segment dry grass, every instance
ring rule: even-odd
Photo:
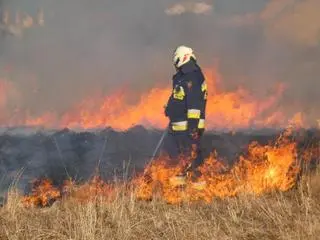
[[[102,239],[196,239],[308,239],[320,239],[320,176],[315,176],[304,181],[298,188],[286,193],[274,193],[260,197],[241,196],[237,198],[221,200],[215,200],[209,205],[199,204],[188,204],[177,206],[168,205],[158,200],[151,202],[139,202],[132,196],[123,196],[120,191],[116,200],[109,203],[99,200],[90,203],[82,204],[71,198],[63,200],[49,208],[39,208],[27,209],[20,205],[20,196],[12,190],[8,197],[8,202],[0,211],[0,239],[38,239],[81,239],[85,240]]]

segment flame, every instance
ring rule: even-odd
[[[83,102],[71,112],[64,115],[62,119],[62,125],[71,128],[77,127],[90,128],[112,126],[114,129],[125,130],[135,125],[142,124],[142,125],[159,127],[161,128],[165,127],[167,121],[163,115],[163,106],[167,99],[170,93],[169,89],[154,88],[149,93],[142,95],[139,102],[134,105],[126,104],[126,93],[118,92],[108,97],[97,103],[96,99],[88,99]],[[92,106],[99,106],[96,108]]]
[[[106,183],[98,176],[94,176],[91,180],[81,185],[76,185],[72,180],[68,180],[64,182],[63,186],[60,188],[54,187],[50,179],[45,179],[35,180],[32,182],[33,188],[30,194],[22,198],[22,204],[26,207],[30,207],[35,206],[44,207],[48,206],[57,200],[63,197],[67,197],[70,199],[76,199],[77,202],[84,203],[92,201],[98,197],[102,198],[105,200],[110,200],[114,199],[114,196],[112,187]]]
[[[240,194],[251,194],[258,195],[273,191],[285,191],[291,188],[295,183],[299,168],[297,161],[297,144],[289,139],[295,129],[305,125],[302,113],[297,113],[292,119],[288,119],[284,114],[281,108],[277,108],[279,98],[284,90],[284,85],[279,84],[268,98],[257,99],[246,90],[240,87],[235,91],[231,92],[222,91],[220,87],[221,78],[215,68],[214,69],[205,71],[209,90],[207,109],[207,129],[227,129],[231,130],[250,127],[280,127],[289,125],[285,132],[281,134],[275,143],[263,146],[255,142],[251,143],[248,147],[247,153],[238,158],[233,166],[226,166],[222,164],[217,154],[213,153],[201,168],[203,175],[200,180],[204,180],[207,184],[203,190],[196,189],[190,184],[183,188],[178,188],[170,183],[170,178],[179,173],[186,159],[182,158],[178,166],[169,168],[167,159],[163,156],[146,169],[148,177],[138,177],[129,183],[135,188],[136,198],[148,200],[158,197],[170,203],[179,203],[185,201],[196,201],[200,200],[208,202],[215,198],[222,198],[236,196]],[[0,81],[0,123],[4,126],[24,125],[29,126],[42,126],[50,128],[85,128],[110,127],[120,130],[124,130],[139,124],[147,127],[164,128],[169,120],[163,114],[163,107],[171,92],[171,87],[155,87],[143,94],[137,102],[133,103],[129,101],[130,91],[117,91],[108,96],[96,95],[85,99],[60,116],[54,112],[46,112],[37,117],[28,112],[15,108],[15,115],[9,114],[10,103],[19,101],[19,95],[15,86],[7,81]],[[59,189],[53,186],[50,180],[36,180],[31,195],[25,197],[22,202],[27,206],[47,206],[54,200],[66,196],[70,196],[81,201],[91,201],[93,197],[98,195],[107,198],[112,197],[115,191],[115,187],[104,182],[98,178],[94,178],[93,180],[80,186],[76,186],[71,182],[66,182],[63,188]],[[302,159],[307,160],[318,153],[314,151],[310,153],[305,153]]]
[[[68,196],[69,198],[76,199],[77,202],[86,203],[94,200],[98,197],[103,198],[101,199],[108,200],[113,199],[114,195],[113,194],[113,190],[112,186],[103,181],[99,176],[94,176],[91,180],[83,184],[84,185],[77,186],[74,182],[70,181],[66,181],[63,188],[63,194]]]
[[[180,172],[180,166],[173,168],[166,167],[165,161],[160,161],[150,167],[148,171],[150,178],[148,181],[144,176],[137,179],[137,197],[141,199],[148,200],[152,199],[155,192],[168,202],[174,204],[186,201],[201,201],[209,202],[216,198],[223,198],[236,196],[240,194],[248,194],[259,195],[273,191],[286,191],[294,186],[299,169],[296,159],[297,152],[296,143],[290,142],[284,133],[277,140],[274,146],[270,145],[263,146],[258,144],[257,142],[253,142],[249,145],[247,154],[240,157],[234,166],[230,168],[223,166],[216,154],[212,154],[210,158],[206,160],[205,164],[201,168],[202,176],[200,180],[204,180],[206,183],[204,190],[195,189],[192,183],[186,185],[184,189],[180,189],[176,186],[170,183],[170,179]]]
[[[5,119],[1,121],[1,125],[8,126],[24,125],[29,126],[40,126],[48,128],[79,128],[86,129],[111,127],[117,130],[126,130],[136,125],[142,125],[146,127],[159,128],[163,128],[167,125],[168,119],[163,115],[164,107],[171,92],[171,87],[167,87],[154,87],[149,91],[141,95],[138,101],[134,103],[130,102],[129,96],[135,95],[129,91],[117,91],[110,95],[106,96],[94,94],[78,103],[63,114],[59,114],[50,111],[37,116],[32,115],[25,111],[19,110],[20,114],[16,119]],[[258,128],[269,127],[286,127],[288,119],[284,114],[282,109],[278,107],[278,101],[282,94],[285,88],[283,84],[279,84],[269,96],[263,99],[258,99],[251,95],[248,91],[241,87],[232,92],[222,91],[219,87],[221,80],[216,68],[204,70],[206,76],[209,92],[207,107],[207,129],[226,129],[230,130],[242,128],[254,127]]]
[[[260,145],[256,142],[252,142],[248,147],[247,154],[240,157],[232,167],[223,165],[216,153],[212,153],[205,163],[200,169],[202,174],[200,181],[204,180],[206,184],[204,188],[199,190],[192,183],[187,181],[187,185],[182,188],[171,183],[170,179],[180,173],[183,163],[181,160],[177,167],[168,167],[168,160],[164,157],[160,158],[153,164],[147,167],[145,172],[148,174],[136,178],[127,184],[133,186],[134,192],[137,199],[144,200],[150,200],[158,198],[172,204],[177,204],[183,202],[188,202],[201,201],[209,203],[216,198],[221,198],[232,197],[243,194],[252,194],[257,196],[274,191],[286,191],[290,189],[295,185],[300,168],[297,162],[297,152],[296,143],[288,140],[286,132],[277,139],[274,145]],[[77,187],[73,181],[66,181],[63,188],[59,189],[55,188],[49,180],[35,181],[34,188],[29,196],[25,196],[22,201],[26,207],[35,206],[47,206],[53,201],[65,196],[78,202],[83,203],[93,201],[96,197],[100,197],[105,201],[115,200],[115,193],[118,187],[104,182],[98,177],[94,177],[92,180]],[[303,157],[306,161],[311,156],[305,153]],[[126,194],[130,192],[129,188],[125,188]]]
[[[124,190],[124,195],[134,196],[140,200],[150,200],[159,199],[171,204],[178,204],[184,202],[204,202],[209,203],[218,198],[222,199],[242,195],[252,195],[257,196],[275,191],[286,191],[292,188],[297,183],[298,177],[302,169],[301,161],[308,165],[313,159],[319,157],[319,148],[316,144],[303,149],[303,152],[298,155],[297,142],[292,140],[293,126],[291,125],[281,134],[277,138],[274,142],[266,145],[261,145],[256,142],[251,142],[248,146],[247,151],[240,156],[231,166],[224,165],[215,150],[200,168],[202,175],[199,180],[207,183],[201,188],[197,188],[195,184],[188,178],[185,184],[178,186],[170,180],[182,171],[181,170],[187,160],[182,155],[177,166],[172,167],[166,156],[162,156],[151,164],[146,167],[144,174],[133,179],[132,181],[124,183],[124,187],[118,185],[105,183],[101,178],[96,176],[91,180],[81,185],[77,185],[71,181],[66,181],[63,187],[59,189],[53,186],[49,180],[39,181],[35,181],[34,188],[29,196],[25,196],[22,200],[25,206],[47,206],[53,201],[65,197],[73,201],[84,203],[94,201],[98,197],[104,201],[115,201],[120,189]]]
[[[23,198],[22,203],[26,206],[46,206],[50,204],[53,201],[61,197],[61,193],[59,189],[53,186],[51,181],[48,179],[39,179],[41,180],[37,180],[33,181],[33,186],[32,192],[30,195]]]

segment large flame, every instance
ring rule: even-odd
[[[299,168],[296,164],[296,158],[297,152],[296,143],[289,141],[287,136],[290,129],[288,127],[286,134],[282,134],[275,144],[262,146],[254,142],[249,145],[247,154],[240,157],[232,167],[223,166],[217,155],[213,154],[202,167],[203,178],[207,183],[206,188],[200,191],[188,185],[183,189],[178,189],[171,184],[169,179],[180,171],[181,165],[172,168],[168,167],[166,159],[162,157],[146,169],[149,175],[149,181],[144,177],[138,177],[131,182],[136,191],[136,196],[141,199],[150,199],[154,197],[155,193],[167,202],[174,203],[197,200],[211,201],[215,197],[229,197],[244,193],[249,194],[260,194],[275,190],[285,191],[293,186]],[[28,111],[18,110],[19,104],[13,104],[16,114],[8,114],[8,109],[12,108],[11,102],[17,103],[21,100],[15,86],[7,81],[1,81],[0,86],[0,108],[1,114],[0,123],[4,126],[26,125],[31,126],[42,126],[50,128],[60,128],[65,127],[74,128],[78,127],[83,128],[112,127],[122,131],[139,124],[151,127],[164,128],[168,122],[163,113],[163,107],[171,93],[171,88],[156,87],[141,95],[140,99],[135,103],[130,102],[128,96],[132,94],[127,91],[119,91],[107,96],[99,96],[95,95],[84,100],[60,116],[54,112],[46,112],[38,116],[31,115]],[[298,112],[290,122],[277,106],[279,98],[285,88],[281,83],[269,97],[262,99],[256,99],[247,91],[240,87],[234,92],[222,91],[219,87],[220,77],[217,70],[205,70],[209,91],[207,110],[207,129],[232,129],[252,127],[281,127],[286,126],[288,122],[302,128],[304,123],[302,114]],[[25,197],[24,202],[28,205],[47,205],[54,199],[59,198],[65,194],[61,189],[54,188],[49,180],[38,182],[31,196]],[[102,182],[98,179],[94,179],[94,181],[86,184],[72,193],[77,198],[88,199],[95,194],[110,195],[114,187]],[[310,154],[304,154],[304,158],[308,158]],[[67,189],[70,184],[66,184]]]
[[[148,172],[149,178],[143,177],[137,179],[137,197],[141,199],[148,200],[153,198],[155,194],[159,195],[169,203],[179,203],[183,201],[196,201],[201,200],[209,202],[216,198],[232,197],[241,194],[251,194],[258,195],[276,190],[285,191],[291,188],[296,182],[296,178],[299,171],[299,166],[297,162],[297,154],[296,143],[289,141],[288,132],[286,132],[279,137],[274,145],[268,145],[264,146],[260,145],[256,142],[252,142],[248,147],[248,151],[246,155],[241,156],[231,168],[223,165],[216,154],[212,154],[210,158],[206,160],[205,164],[201,168],[202,176],[200,180],[204,180],[206,183],[204,189],[198,190],[191,182],[181,189],[170,181],[177,174],[181,171],[180,166],[173,168],[167,167],[166,161],[160,161],[149,167]]]
[[[274,191],[286,191],[292,188],[297,182],[298,177],[301,171],[301,160],[307,162],[311,159],[313,154],[319,154],[319,147],[313,148],[305,149],[302,155],[298,158],[297,144],[292,138],[294,131],[296,125],[290,125],[274,142],[266,145],[261,145],[256,142],[249,144],[247,151],[236,160],[232,166],[225,166],[214,151],[206,161],[204,165],[200,167],[202,174],[200,181],[205,181],[206,185],[199,189],[189,179],[183,186],[175,184],[171,181],[181,170],[184,161],[180,161],[178,165],[174,167],[170,166],[167,158],[163,156],[158,159],[146,167],[143,175],[137,177],[130,182],[126,182],[125,194],[130,194],[134,193],[137,199],[144,200],[160,199],[172,204],[184,202],[193,202],[197,201],[210,202],[217,198],[221,198],[232,197],[244,194],[254,195],[256,196]],[[46,206],[52,197],[60,198],[64,194],[80,202],[87,201],[91,201],[99,196],[106,200],[110,200],[114,198],[114,193],[118,191],[119,187],[111,184],[107,184],[95,177],[93,180],[75,188],[71,183],[65,185],[64,192],[57,192],[57,189],[52,186],[45,181],[42,185],[37,185],[30,196],[26,196],[23,201],[26,206],[35,205]]]
[[[107,96],[93,94],[72,107],[62,115],[54,112],[46,112],[38,116],[31,115],[26,111],[20,110],[19,118],[13,119],[1,119],[1,124],[5,126],[27,125],[28,126],[41,126],[49,128],[80,128],[85,129],[111,127],[118,130],[126,130],[136,125],[143,125],[147,127],[160,128],[164,128],[167,124],[168,120],[163,113],[163,108],[170,94],[171,90],[169,81],[168,87],[154,87],[149,91],[141,95],[139,101],[134,103],[130,102],[129,97],[134,94],[129,91],[119,91]],[[287,120],[283,113],[282,109],[277,108],[279,98],[284,90],[284,86],[280,83],[269,96],[263,99],[256,99],[247,91],[240,87],[235,92],[226,92],[218,88],[218,83],[220,78],[215,68],[204,70],[209,88],[209,93],[207,107],[207,129],[235,129],[253,127],[283,127],[287,124]]]

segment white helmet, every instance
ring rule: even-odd
[[[191,57],[195,60],[196,60],[196,58],[194,54],[192,49],[186,46],[182,45],[183,46],[179,46],[174,52],[173,62],[175,66],[175,67],[179,68],[180,67],[186,63],[190,61]]]

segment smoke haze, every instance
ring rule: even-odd
[[[320,117],[316,105],[320,101],[318,91],[320,84],[318,77],[320,73],[320,18],[318,12],[320,5],[318,0],[307,0],[303,1],[291,0],[278,1],[274,0],[256,0],[174,1],[137,0],[133,1],[121,0],[71,0],[65,1],[43,0],[12,0],[0,2],[0,7],[8,9],[13,12],[20,10],[35,15],[38,8],[42,8],[44,12],[45,26],[41,28],[31,28],[24,32],[22,39],[11,36],[1,36],[0,45],[1,78],[8,78],[19,90],[22,95],[19,99],[23,99],[22,106],[35,113],[40,113],[46,110],[63,111],[81,99],[91,95],[99,90],[107,94],[116,88],[128,85],[138,92],[142,92],[157,84],[169,84],[173,70],[171,62],[172,51],[177,45],[186,44],[194,48],[202,66],[209,67],[218,61],[223,81],[223,87],[229,91],[240,85],[245,87],[258,96],[263,96],[271,86],[279,82],[284,82],[287,87],[281,103],[289,110],[305,112],[313,118]]]

